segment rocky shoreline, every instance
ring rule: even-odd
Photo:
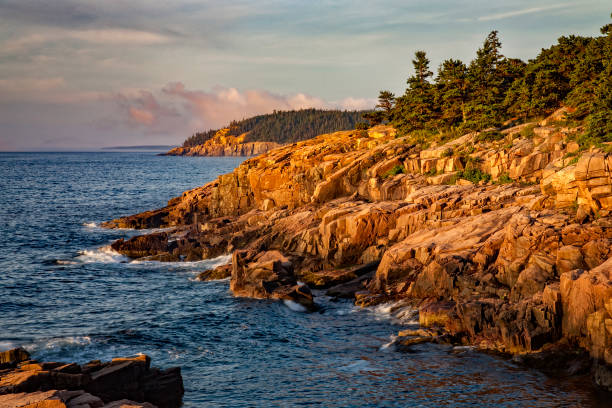
[[[75,363],[49,362],[39,362],[31,359],[29,353],[22,348],[0,352],[0,407],[91,408],[118,408],[122,407],[163,408],[175,408],[181,406],[184,391],[180,368],[176,367],[163,370],[151,366],[151,359],[146,355],[124,358],[116,358],[109,362],[94,361],[81,365]]]
[[[379,126],[366,131],[338,132],[280,148],[244,162],[233,172],[171,200],[166,207],[107,222],[105,227],[148,228],[168,227],[172,230],[116,241],[111,247],[129,257],[163,261],[196,260],[232,253],[232,266],[202,276],[231,276],[230,287],[235,296],[292,300],[312,310],[317,307],[310,288],[327,289],[327,294],[353,299],[357,305],[365,306],[390,301],[401,301],[418,309],[422,331],[401,333],[397,341],[406,347],[424,341],[448,342],[516,356],[516,360],[546,370],[573,374],[590,372],[597,385],[612,392],[612,155],[598,149],[582,152],[572,138],[580,129],[565,128],[560,111],[546,120],[490,132],[471,133],[445,143],[422,146],[397,137],[391,127]],[[476,171],[487,176],[476,182],[471,176]]]

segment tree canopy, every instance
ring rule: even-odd
[[[260,115],[237,121],[233,121],[227,126],[229,130],[228,135],[237,136],[247,132],[245,141],[270,141],[280,143],[291,143],[311,138],[323,133],[328,133],[336,131],[353,129],[361,119],[364,112],[360,111],[351,111],[307,109],[287,111],[276,111],[271,114]],[[183,142],[184,147],[199,145],[212,138],[218,130],[210,130],[196,133]]]
[[[562,106],[571,106],[577,110],[570,119],[585,120],[587,132],[584,137],[596,142],[612,142],[612,23],[601,28],[602,37],[563,36],[552,46],[544,49],[533,59],[526,63],[518,59],[505,57],[501,52],[502,44],[497,31],[490,32],[478,50],[474,59],[467,64],[457,59],[446,59],[440,65],[434,78],[426,51],[417,51],[412,61],[413,75],[408,78],[405,93],[395,99],[395,104],[379,104],[388,119],[398,130],[400,134],[407,134],[414,131],[440,133],[455,129],[464,130],[483,130],[490,127],[496,127],[510,119],[527,119],[545,116]]]

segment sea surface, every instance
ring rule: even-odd
[[[102,221],[162,206],[172,197],[230,171],[241,162],[241,158],[208,158],[156,157],[154,153],[106,152],[102,153],[0,153],[0,350],[22,345],[39,360],[77,362],[147,353],[158,367],[181,366],[186,390],[184,402],[185,407],[308,406],[336,407],[367,406],[402,407],[604,407],[610,402],[593,391],[587,379],[555,380],[535,371],[518,368],[511,361],[464,348],[436,345],[419,345],[410,353],[399,352],[389,345],[395,333],[406,327],[415,327],[414,315],[408,311],[401,320],[389,315],[390,305],[361,309],[346,301],[335,302],[323,296],[317,298],[322,312],[304,313],[294,305],[281,302],[232,298],[228,281],[198,282],[193,279],[197,272],[228,261],[228,256],[206,261],[178,263],[132,262],[107,248],[113,240],[139,233],[131,230],[105,230],[97,227]]]

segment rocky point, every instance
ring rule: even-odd
[[[316,302],[309,288],[327,289],[329,295],[353,298],[357,304],[365,306],[387,301],[402,301],[418,309],[422,332],[400,335],[402,342],[443,341],[511,354],[523,362],[569,374],[590,371],[598,385],[612,391],[612,155],[596,148],[583,152],[573,140],[579,129],[564,128],[560,111],[544,121],[496,130],[495,138],[486,136],[491,132],[474,132],[449,141],[424,146],[396,136],[395,129],[382,125],[366,131],[343,131],[278,148],[246,161],[229,174],[171,200],[166,207],[108,222],[107,227],[148,228],[167,227],[167,231],[115,242],[112,248],[130,257],[163,260],[197,260],[232,253],[232,266],[219,271],[219,276],[231,275],[230,288],[238,296],[292,300],[314,309]],[[467,167],[488,176],[471,181]]]

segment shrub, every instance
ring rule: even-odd
[[[464,169],[453,176],[450,181],[450,184],[454,184],[460,179],[464,179],[469,181],[475,184],[481,181],[487,182],[491,180],[491,175],[480,170],[476,165],[479,160],[475,158],[470,157],[467,162]]]
[[[521,129],[520,134],[521,137],[528,138],[533,138],[535,135],[534,129],[537,127],[537,124],[531,124]]]
[[[510,178],[508,173],[506,172],[505,172],[501,174],[498,179],[495,183],[498,184],[507,184],[512,183],[515,181],[511,178]]]
[[[395,166],[384,174],[383,177],[383,178],[387,179],[386,178],[394,176],[398,174],[402,174],[406,173],[404,166],[400,165],[397,165]]]
[[[454,152],[454,150],[453,149],[449,147],[450,148],[445,149],[442,154],[441,157],[446,158],[444,157],[449,157],[453,156]]]
[[[489,130],[491,131],[487,131],[479,133],[476,137],[476,141],[479,142],[491,142],[500,140],[504,139],[505,136],[500,132],[496,130]]]

